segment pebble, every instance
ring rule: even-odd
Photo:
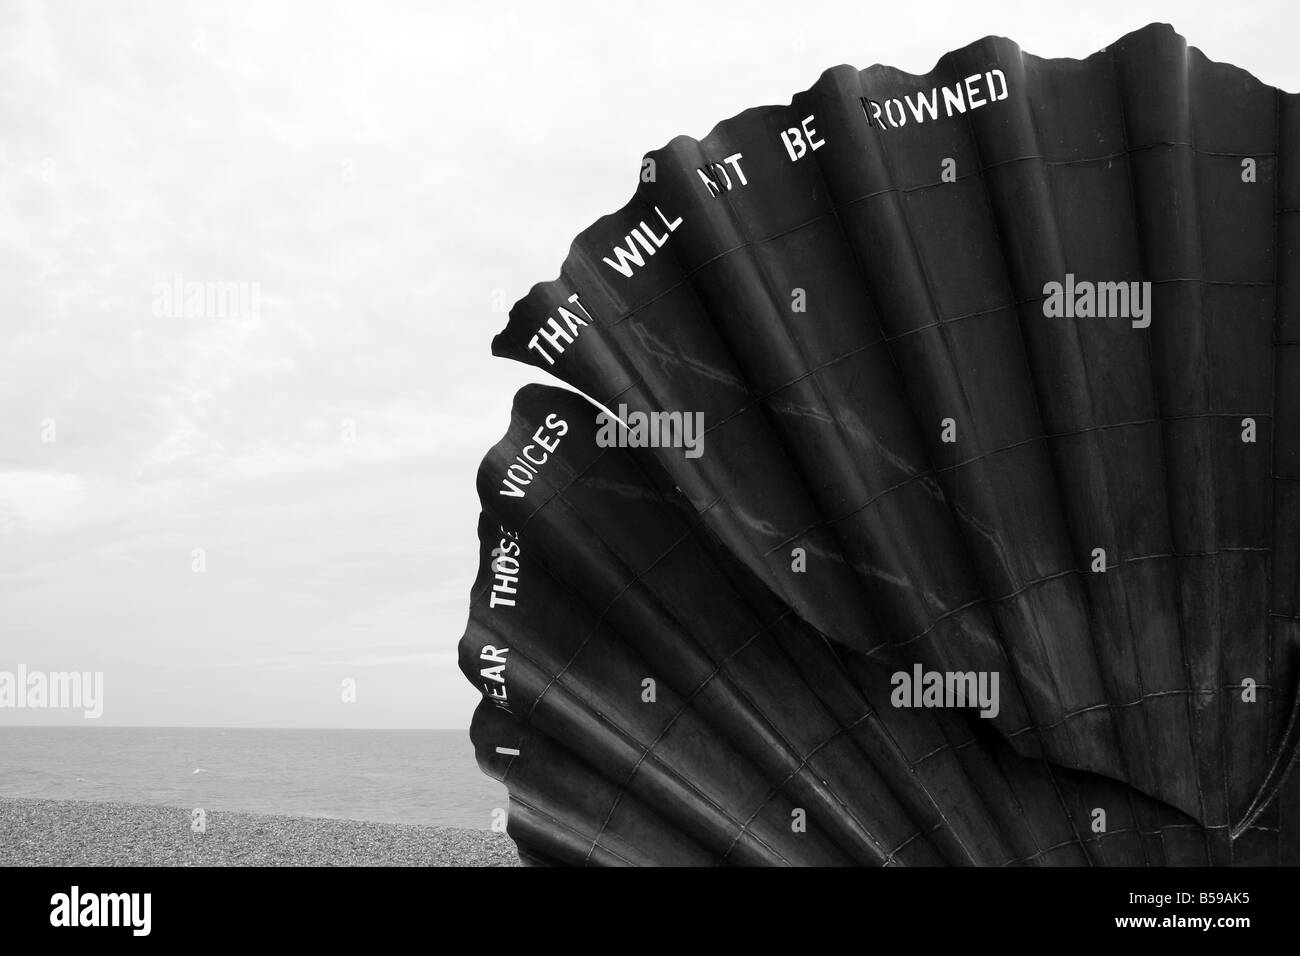
[[[504,834],[477,830],[206,810],[204,833],[192,830],[191,808],[70,801],[0,798],[0,866],[44,865],[65,866],[519,866],[514,843]]]

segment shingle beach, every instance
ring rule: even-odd
[[[0,798],[0,866],[43,865],[175,866],[518,866],[515,845],[503,834],[474,830],[207,810],[204,833],[193,832],[189,808],[87,802]]]

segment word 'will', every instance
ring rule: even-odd
[[[704,417],[702,412],[628,412],[626,405],[619,404],[616,417],[602,410],[596,417],[597,430],[596,441],[599,448],[628,447],[685,448],[685,458],[698,458],[703,454],[704,434]]]
[[[1043,286],[1043,314],[1047,317],[1095,317],[1100,318],[1117,317],[1132,319],[1133,328],[1148,328],[1151,322],[1151,282],[1106,282],[1076,281],[1073,273],[1066,273],[1065,282],[1049,281]]]
[[[641,249],[649,256],[653,256],[657,250],[666,244],[672,233],[682,225],[683,218],[679,216],[672,220],[656,205],[653,210],[658,216],[665,230],[662,234],[657,234],[651,226],[644,220],[625,237],[624,245],[614,246],[612,253],[614,259],[604,257],[602,261],[625,277],[631,278],[636,268],[644,267],[646,260],[641,253]]]
[[[991,672],[924,672],[920,663],[914,665],[912,674],[904,671],[895,672],[891,678],[891,704],[896,708],[940,708],[979,707],[981,718],[994,718],[999,712],[999,672]]]

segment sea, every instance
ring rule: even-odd
[[[505,787],[478,769],[467,730],[192,729],[87,727],[0,727],[0,796],[178,806],[195,808],[489,830],[495,809],[507,807]]]

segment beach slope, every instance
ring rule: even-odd
[[[203,832],[195,832],[190,808],[70,801],[0,798],[0,866],[45,865],[167,866],[519,866],[515,847],[508,837],[488,831],[206,810]]]

